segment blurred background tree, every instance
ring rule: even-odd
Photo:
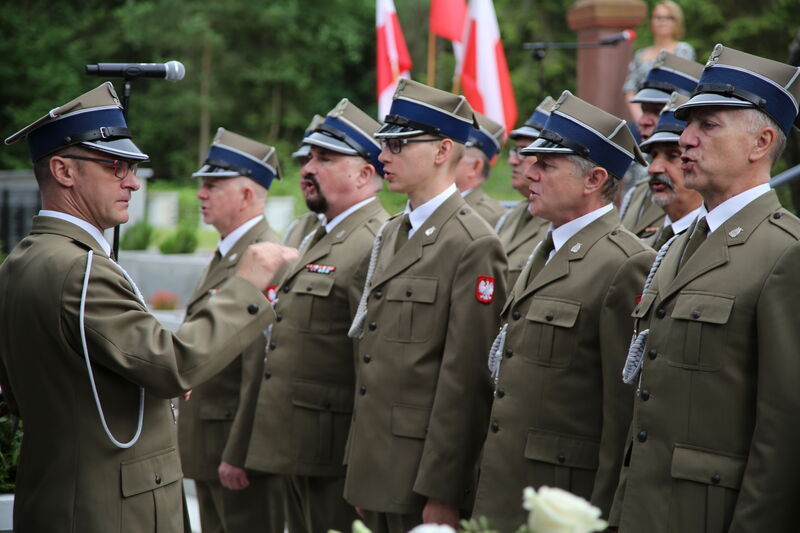
[[[104,81],[84,74],[84,65],[99,62],[159,62],[176,59],[186,64],[186,79],[175,84],[157,80],[134,80],[129,122],[139,145],[151,155],[156,179],[187,180],[206,151],[218,125],[277,146],[286,175],[294,183],[297,169],[290,157],[313,113],[324,113],[345,96],[375,116],[374,40],[375,0],[227,0],[221,3],[210,0],[72,0],[62,1],[30,0],[4,3],[0,26],[0,121],[4,136],[33,121],[57,103],[63,103]],[[519,108],[519,122],[524,120],[546,93],[557,97],[563,89],[575,90],[575,54],[571,51],[550,51],[542,62],[534,62],[521,44],[530,41],[575,41],[575,34],[566,26],[566,11],[575,3],[570,0],[495,0],[495,4]],[[745,2],[738,0],[678,0],[686,15],[686,40],[696,47],[699,62],[705,60],[716,42],[780,61],[789,60],[789,46],[799,27],[800,3],[796,0]],[[413,78],[426,82],[428,0],[394,0],[414,63]],[[438,38],[437,87],[451,90],[454,60],[449,43]],[[31,168],[26,146],[22,143],[0,150],[0,169]],[[647,21],[638,29],[638,47],[651,41]],[[790,149],[777,170],[797,163],[797,149]],[[493,174],[509,175],[502,156]],[[540,68],[544,69],[544,87],[540,86]],[[112,80],[121,93],[121,80]],[[286,182],[278,188],[297,187]]]

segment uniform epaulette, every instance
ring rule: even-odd
[[[457,212],[457,217],[467,231],[470,236],[474,239],[485,236],[493,232],[491,229],[482,217],[475,212],[471,207],[464,205]]]
[[[644,243],[626,228],[619,226],[608,234],[608,239],[612,241],[615,244],[629,257],[649,248]]]
[[[797,240],[800,240],[800,220],[785,209],[781,208],[770,215],[769,221],[773,224],[784,230]]]

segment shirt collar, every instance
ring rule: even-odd
[[[50,210],[43,210],[45,209],[39,211],[38,215],[59,219],[73,224],[79,227],[91,235],[97,242],[106,254],[106,255],[110,257],[111,247],[100,230],[91,224],[82,219],[66,213]]]
[[[375,197],[371,197],[366,199],[351,206],[347,209],[335,217],[329,222],[325,223],[325,228],[326,232],[330,234],[334,228],[352,213],[376,199]]]
[[[259,215],[243,223],[224,238],[219,241],[218,248],[221,257],[225,257],[230,250],[235,246],[242,236],[264,218],[263,215]]]
[[[700,206],[683,217],[675,222],[671,222],[672,229],[675,235],[679,234],[683,232],[690,227],[697,218],[702,209],[702,206]]]
[[[554,248],[549,257],[551,257],[573,236],[587,226],[613,209],[614,205],[610,203],[604,206],[579,217],[555,229],[552,229],[552,223],[550,227],[553,234],[553,238]]]
[[[471,188],[461,191],[460,192],[461,197],[464,198],[474,189],[472,188]]]
[[[404,212],[409,214],[409,218],[411,225],[409,232],[409,238],[411,238],[418,228],[422,226],[431,215],[453,194],[457,191],[456,185],[451,184],[447,189],[427,202],[419,206],[412,211],[408,202],[407,203]]]
[[[704,203],[698,216],[705,216],[709,227],[709,234],[713,232],[730,218],[757,198],[770,191],[771,187],[767,182],[747,190],[723,202],[715,208],[708,212]]]

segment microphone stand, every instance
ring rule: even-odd
[[[131,93],[132,78],[125,77],[124,82],[122,100],[122,110],[125,121],[128,122],[128,117],[129,101]],[[113,260],[118,261],[119,256],[120,236],[120,225],[114,226],[112,245]]]
[[[531,50],[531,54],[533,59],[539,62],[543,60],[546,54],[547,50],[560,49],[571,49],[598,48],[606,46],[614,46],[626,39],[617,39],[619,40],[606,41],[602,40],[594,42],[535,42],[523,43],[523,50]],[[544,70],[540,65],[539,69],[540,81],[540,88],[546,96]]]

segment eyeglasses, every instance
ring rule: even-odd
[[[442,138],[414,138],[410,139],[406,138],[380,138],[381,148],[387,148],[393,154],[400,154],[404,145],[408,143],[421,142],[433,142],[442,140]]]
[[[654,15],[651,17],[653,21],[662,22],[670,22],[675,20],[675,17],[671,15]]]
[[[138,164],[132,164],[128,161],[124,160],[115,160],[72,155],[64,155],[63,158],[90,161],[109,164],[113,166],[115,176],[121,180],[126,178],[129,172],[137,173],[138,168]]]

